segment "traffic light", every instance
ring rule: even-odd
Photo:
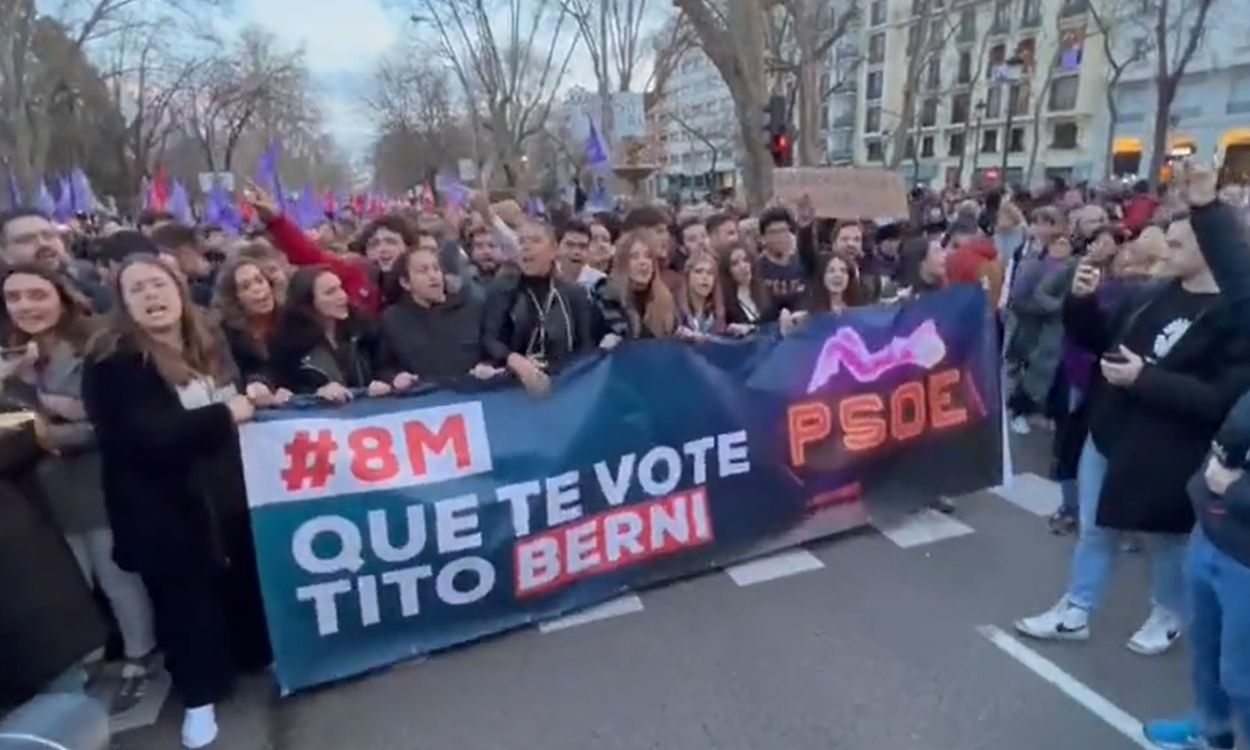
[[[769,148],[776,166],[783,167],[793,165],[792,145],[787,113],[787,101],[785,96],[775,95],[770,97],[765,113],[767,118],[766,125],[769,141]]]
[[[772,134],[770,141],[770,151],[776,167],[788,167],[793,165],[792,145],[789,134],[786,131]]]

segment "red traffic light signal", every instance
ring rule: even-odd
[[[792,145],[788,134],[784,132],[772,134],[770,145],[770,150],[776,167],[783,167],[792,166],[793,162],[792,153]]]

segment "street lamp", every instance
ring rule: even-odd
[[[1005,86],[1005,93],[1004,98],[1007,109],[1001,166],[1000,184],[1006,183],[1015,105],[1011,95],[1015,86],[1022,78],[1024,74],[1024,64],[1020,57],[1013,56],[994,68],[992,75],[994,84]]]

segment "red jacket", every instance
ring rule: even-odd
[[[1001,287],[1003,273],[996,248],[988,237],[979,236],[962,242],[946,259],[946,277],[951,284],[965,283],[978,284],[987,283],[991,303],[996,303]]]
[[[1134,236],[1148,225],[1154,212],[1159,205],[1159,201],[1154,196],[1146,194],[1134,195],[1124,206],[1124,225]]]
[[[380,291],[370,280],[365,262],[356,260],[355,256],[342,256],[320,248],[293,222],[282,214],[267,223],[267,229],[275,244],[295,266],[324,265],[338,276],[353,306],[367,315],[374,316],[380,311],[381,301]]]

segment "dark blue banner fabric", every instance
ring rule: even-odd
[[[828,535],[863,521],[860,500],[876,515],[906,512],[938,494],[956,495],[999,482],[1001,447],[997,368],[984,291],[968,286],[895,305],[813,318],[788,338],[770,330],[747,340],[688,345],[673,341],[637,341],[577,362],[555,377],[551,395],[534,399],[508,381],[401,397],[357,400],[348,406],[277,410],[242,428],[241,438],[262,586],[280,686],[290,692],[580,609],[628,591]]]

